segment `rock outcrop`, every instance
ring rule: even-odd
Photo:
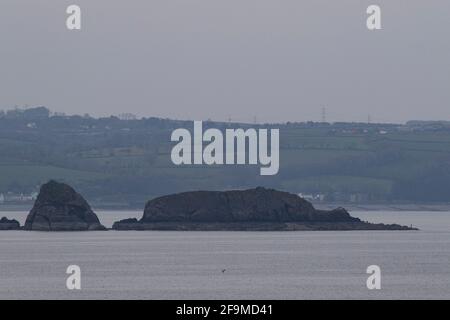
[[[86,200],[71,187],[67,184],[51,181],[41,186],[40,192],[35,203],[26,220],[24,230],[49,231],[75,231],[98,230],[105,230],[106,228],[100,224],[98,217],[92,210]]]
[[[353,230],[357,229],[366,230],[408,229],[409,228],[395,225],[370,224],[353,217],[342,207],[331,211],[317,210],[307,201],[294,194],[259,187],[255,189],[218,192],[219,191],[204,191],[188,192],[160,197],[150,201],[146,204],[144,214],[141,220],[128,219],[117,222],[113,225],[113,229],[118,230]]]
[[[0,230],[20,230],[20,223],[16,220],[10,220],[5,217],[2,217],[0,220]]]

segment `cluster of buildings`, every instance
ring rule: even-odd
[[[299,197],[304,199],[308,201],[315,202],[321,202],[325,201],[325,194],[310,194],[298,193],[298,195]]]
[[[6,192],[8,193],[0,193],[0,204],[11,203],[15,204],[20,203],[26,203],[30,202],[35,201],[39,193],[35,192],[34,192],[30,194],[22,194],[24,193],[19,194],[11,192]]]
[[[374,201],[381,200],[376,195],[365,193],[353,193],[333,192],[328,193],[298,193],[298,196],[308,201],[317,203],[322,202],[335,202],[356,203],[366,203]]]

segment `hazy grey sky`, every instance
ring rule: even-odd
[[[321,120],[321,107],[326,107],[328,120],[366,121],[369,112],[374,121],[400,122],[410,119],[450,119],[450,1],[442,0],[380,0],[374,1],[354,0],[121,0],[0,0],[0,109],[28,105],[44,105],[55,111],[104,115],[132,112],[139,115],[194,119],[229,119],[252,121],[256,114],[258,121],[290,121]],[[83,11],[81,31],[68,31],[65,25],[66,7],[71,4],[79,4]],[[371,32],[366,29],[366,8],[370,3],[382,6],[382,30]]]

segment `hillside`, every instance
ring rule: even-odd
[[[450,126],[444,122],[411,122],[405,125],[348,123],[289,123],[272,126],[280,129],[280,170],[278,176],[262,177],[258,174],[258,168],[253,166],[177,167],[172,164],[170,158],[171,143],[170,136],[172,130],[180,127],[191,128],[192,122],[153,118],[130,120],[121,120],[117,117],[95,118],[84,116],[51,115],[45,107],[26,110],[15,110],[0,113],[0,194],[27,194],[37,190],[39,185],[51,179],[61,180],[71,184],[91,201],[103,203],[121,203],[141,206],[147,199],[166,194],[194,190],[218,190],[251,188],[258,185],[296,193],[311,194],[323,201],[376,202],[399,201],[424,202],[450,202]],[[204,123],[220,129],[258,126],[241,124],[208,122]]]

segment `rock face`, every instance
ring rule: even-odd
[[[50,181],[42,186],[36,201],[26,220],[24,230],[49,231],[75,231],[98,230],[105,230],[106,228],[100,224],[99,219],[90,207],[86,200],[71,187],[66,184]]]
[[[0,230],[20,230],[20,223],[16,220],[10,220],[5,217],[4,217],[0,219]]]
[[[359,219],[351,217],[345,209],[341,208],[329,211],[317,210],[307,201],[294,194],[262,188],[246,190],[218,192],[204,191],[188,192],[160,197],[150,201],[146,204],[144,214],[141,220],[129,219],[117,222],[113,225],[113,229],[120,230],[343,230],[366,229],[388,229],[386,225],[375,225],[363,222]],[[397,228],[397,226],[390,226],[389,228]]]
[[[161,197],[148,202],[145,208],[144,215],[141,222],[159,222],[163,221],[186,222],[281,222],[304,221],[354,221],[344,209],[339,209],[334,212],[318,211],[307,201],[293,194],[262,188],[241,191],[212,192],[206,191],[189,192]]]

